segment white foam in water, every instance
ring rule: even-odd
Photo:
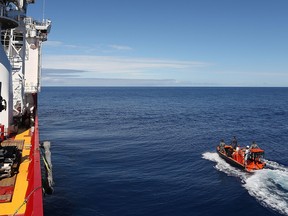
[[[266,161],[268,169],[265,169],[256,171],[251,175],[244,172],[227,164],[224,160],[219,157],[217,153],[207,152],[203,154],[203,158],[211,161],[216,162],[215,168],[231,176],[239,177],[243,183],[243,187],[247,189],[249,194],[254,197],[264,206],[272,209],[284,215],[288,215],[288,168],[275,162],[271,161]]]
[[[240,177],[242,180],[246,178],[244,177],[248,175],[248,174],[232,166],[227,163],[221,158],[220,157],[217,153],[216,153],[207,152],[202,155],[203,158],[211,161],[216,162],[215,168],[218,170],[223,172],[230,176]]]
[[[282,170],[288,172],[288,168],[284,166],[279,164],[279,163],[273,161],[265,160],[267,167],[273,169]]]
[[[288,184],[287,186],[288,178],[288,172],[283,171],[279,170],[274,170],[266,169],[255,172],[255,174],[250,177],[246,179],[244,186],[248,191],[250,195],[256,198],[259,202],[265,206],[269,207],[280,212],[280,213],[288,215]]]

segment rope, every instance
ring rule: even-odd
[[[41,155],[46,168],[50,173],[51,171],[49,164],[47,162],[46,158],[42,155]]]
[[[18,212],[28,201],[31,195],[37,190],[43,187],[41,186],[40,186],[36,188],[29,193],[29,194],[23,202],[19,207],[19,209],[18,207],[13,215],[14,216],[18,213]]]
[[[41,188],[42,188],[42,186],[38,186],[38,187],[31,191],[29,194],[20,206],[18,207],[13,215],[14,216],[18,213],[18,212],[28,201],[31,195],[36,191]],[[49,164],[47,162],[45,157],[42,156],[44,155],[41,155],[42,157],[47,170],[50,172],[51,172],[51,170]]]
[[[46,154],[43,152],[44,150],[42,146],[40,148],[40,153],[42,154],[40,154],[43,160],[45,166],[48,171],[51,171],[50,166],[47,161],[46,157],[44,155]]]

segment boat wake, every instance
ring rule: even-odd
[[[218,170],[223,172],[230,176],[234,176],[240,178],[243,184],[243,187],[246,188],[249,194],[254,197],[264,206],[274,210],[284,215],[288,215],[288,168],[276,162],[265,160],[268,169],[259,170],[255,171],[252,175],[233,167],[220,158],[217,153],[206,152],[202,156],[203,158],[211,161],[216,162],[215,168]]]

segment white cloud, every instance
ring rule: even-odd
[[[78,49],[83,49],[81,50],[87,53],[87,51],[96,51],[106,53],[108,53],[120,51],[129,51],[133,50],[133,48],[125,45],[116,45],[118,44],[105,45],[97,44],[99,45],[89,46],[90,47],[79,45],[75,45],[67,44],[61,41],[47,41],[43,44],[46,46],[52,48],[59,48]]]
[[[136,75],[143,74],[148,71],[153,71],[156,73],[160,71],[170,70],[172,69],[176,71],[181,70],[190,70],[196,67],[204,67],[210,64],[203,62],[190,61],[168,60],[159,59],[143,58],[116,57],[110,56],[99,56],[61,55],[56,56],[46,55],[43,59],[43,67],[51,69],[72,70],[79,70],[84,71],[91,72],[95,74],[100,73],[113,74],[132,75]]]
[[[43,83],[50,85],[127,85],[131,86],[136,85],[154,86],[152,85],[167,86],[181,86],[185,85],[196,86],[287,86],[287,71],[272,71],[232,70],[217,70],[214,65],[204,62],[191,61],[171,60],[160,59],[112,56],[73,55],[43,55]]]
[[[112,44],[114,45],[109,45],[109,47],[116,50],[120,50],[124,51],[133,50],[131,47],[127,46],[120,45],[116,45]]]
[[[74,45],[68,44],[66,44],[60,41],[46,41],[44,44],[44,46],[52,47],[57,48],[55,47],[60,48],[62,47],[63,48],[77,49],[82,48],[86,48],[86,47]]]
[[[60,41],[47,41],[43,44],[45,44],[45,46],[56,47],[58,47],[64,44]]]
[[[43,77],[42,81],[44,86],[187,86],[191,85],[190,83],[186,82],[180,82],[176,80],[172,79],[109,79],[87,78],[72,78],[68,77],[62,79],[58,77]]]

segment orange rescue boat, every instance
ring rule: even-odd
[[[228,163],[234,166],[249,172],[254,172],[252,171],[263,169],[266,165],[264,161],[263,162],[264,154],[264,150],[259,148],[253,148],[249,149],[244,147],[238,147],[235,149],[230,145],[226,145],[222,146],[218,145],[216,148],[218,155],[222,158]]]

